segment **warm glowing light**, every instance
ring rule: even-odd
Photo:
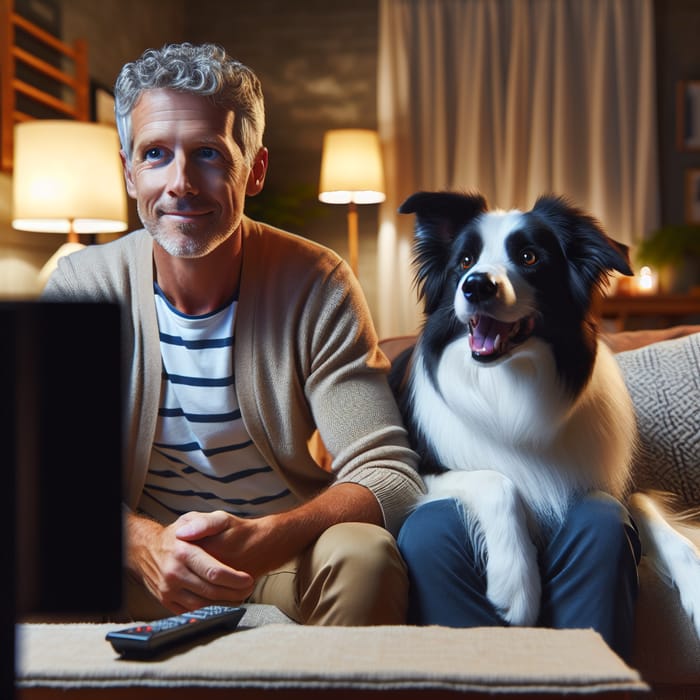
[[[377,132],[363,129],[340,129],[326,132],[324,137],[319,194],[320,201],[333,204],[367,204],[383,202],[385,198],[385,189],[380,144]]]
[[[653,294],[657,292],[658,288],[658,278],[656,272],[647,266],[643,266],[640,270],[637,280],[637,289],[640,294]]]
[[[121,164],[119,157],[119,145],[116,129],[107,125],[67,120],[36,120],[15,125],[15,141],[13,186],[13,227],[19,230],[63,233],[111,233],[127,230],[127,201]]]

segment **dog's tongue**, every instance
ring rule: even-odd
[[[497,340],[500,335],[500,341],[498,344],[506,342],[513,326],[512,323],[499,321],[491,317],[483,315],[479,315],[472,319],[472,332],[470,340],[470,346],[472,351],[481,355],[490,355],[498,351]]]

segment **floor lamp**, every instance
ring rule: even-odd
[[[115,127],[108,125],[68,120],[37,120],[16,124],[14,142],[13,203],[12,228],[24,231],[59,233],[67,236],[66,240],[41,271],[40,277],[44,282],[60,257],[82,247],[78,234],[114,233],[126,230],[128,226],[127,203],[123,174],[119,154],[119,142]]]
[[[358,260],[359,254],[357,205],[379,203],[385,201],[385,188],[380,145],[377,132],[364,129],[339,129],[327,131],[324,136],[319,193],[319,200],[325,203],[349,205],[347,214],[349,261],[353,272],[358,276]]]

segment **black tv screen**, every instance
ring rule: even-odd
[[[122,445],[120,314],[116,304],[27,302],[0,302],[0,436],[5,463],[2,508],[8,526],[3,532],[14,532],[14,553],[3,571],[13,571],[16,593],[15,616],[38,613],[85,614],[108,613],[120,608],[122,540],[121,515]]]

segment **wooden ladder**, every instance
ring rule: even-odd
[[[64,118],[87,121],[90,116],[87,41],[80,39],[69,45],[16,12],[13,0],[0,0],[0,169],[5,172],[12,171],[14,124],[38,118]],[[32,44],[49,49],[59,57],[56,66],[26,48]],[[40,76],[39,85],[18,77],[18,68],[22,64],[29,67],[33,75]],[[29,105],[29,109],[21,110],[18,106],[19,96],[24,96],[24,104]],[[36,106],[37,112],[33,113],[32,105]]]

